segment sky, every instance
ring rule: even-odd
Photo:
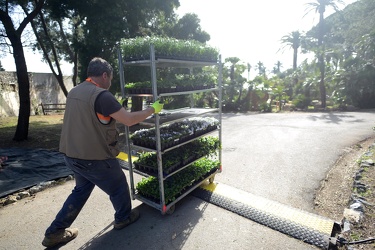
[[[201,28],[210,34],[211,38],[208,44],[219,49],[223,59],[229,57],[237,57],[246,64],[249,62],[253,70],[260,60],[270,72],[279,60],[282,64],[284,70],[292,67],[293,59],[293,50],[287,47],[283,50],[284,45],[280,41],[283,36],[288,35],[294,31],[307,32],[319,22],[319,15],[314,11],[307,11],[310,9],[307,3],[316,2],[316,0],[262,0],[258,1],[240,0],[232,0],[228,1],[216,0],[180,0],[180,7],[177,12],[180,16],[185,13],[196,13],[200,19]],[[345,4],[338,7],[342,9],[347,5],[357,0],[344,0]],[[333,9],[327,9],[325,17],[333,13]],[[298,63],[307,57],[301,55]]]
[[[318,23],[319,19],[319,15],[314,11],[307,12],[307,3],[314,2],[317,0],[232,0],[228,1],[220,0],[180,0],[180,6],[176,13],[181,17],[186,13],[193,13],[197,14],[200,21],[201,29],[209,33],[211,38],[208,44],[218,49],[222,56],[222,60],[228,57],[237,57],[245,64],[250,63],[253,72],[256,65],[259,61],[263,63],[268,71],[271,71],[276,63],[280,61],[284,70],[292,67],[293,50],[288,48],[280,50],[283,46],[280,41],[282,37],[289,34],[294,31],[306,32]],[[42,62],[41,56],[30,51],[25,51],[26,61],[29,72],[51,72],[47,64]],[[12,56],[8,56],[0,59],[5,70],[10,71],[15,71],[14,61]],[[70,64],[63,62],[62,68],[64,75],[70,75],[72,71]],[[345,5],[339,5],[340,9],[358,0],[344,0]],[[332,13],[333,9],[327,9],[325,17]],[[301,55],[298,64],[307,57]]]

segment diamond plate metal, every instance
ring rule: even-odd
[[[205,184],[195,190],[192,194],[199,198],[249,219],[300,240],[306,243],[314,245],[323,249],[329,249],[329,239],[333,231],[335,221],[320,216],[287,206],[283,204],[260,197],[245,192],[223,184],[212,183],[210,184]]]

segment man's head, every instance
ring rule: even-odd
[[[90,62],[88,66],[87,72],[87,76],[93,79],[96,83],[100,85],[100,87],[107,89],[110,87],[112,78],[113,78],[113,69],[111,65],[105,60],[99,57],[94,57]]]

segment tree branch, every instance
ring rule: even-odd
[[[28,23],[31,23],[34,18],[40,13],[42,8],[43,8],[45,1],[46,0],[35,0],[35,7],[33,11],[29,13],[25,12],[27,15],[21,23],[17,30],[17,32],[20,36],[21,35],[23,31],[26,27]],[[24,6],[21,7],[24,8]]]

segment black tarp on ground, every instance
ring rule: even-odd
[[[0,156],[7,156],[8,159],[0,170],[0,197],[3,197],[19,190],[31,187],[47,181],[53,180],[71,175],[73,172],[66,167],[62,154],[56,151],[41,149],[9,148],[11,149],[0,149]]]

